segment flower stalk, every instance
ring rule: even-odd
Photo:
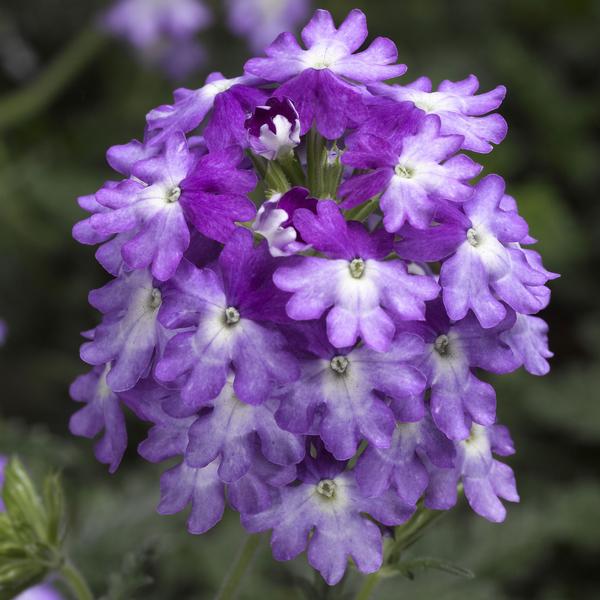
[[[214,600],[234,600],[236,597],[243,579],[248,569],[252,563],[261,540],[260,536],[256,535],[248,535],[230,571],[224,580],[220,590]]]

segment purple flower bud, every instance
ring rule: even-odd
[[[270,254],[274,257],[286,256],[304,251],[310,247],[303,239],[301,235],[293,225],[294,214],[299,208],[307,209],[316,214],[318,200],[309,196],[308,190],[301,187],[294,187],[283,195],[277,194],[263,204],[259,209],[253,225],[253,230],[264,237],[268,242]]]
[[[257,106],[253,113],[244,123],[249,135],[250,146],[255,153],[271,161],[291,153],[300,142],[300,123],[298,113],[292,101],[285,97],[280,99],[271,97],[264,106]]]

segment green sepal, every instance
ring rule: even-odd
[[[291,185],[283,170],[280,165],[273,161],[269,161],[267,166],[264,181],[266,189],[276,193],[280,193],[282,194],[288,191],[291,187]]]
[[[307,183],[305,174],[301,164],[294,152],[293,151],[288,154],[277,159],[277,164],[280,166],[289,182],[291,182],[293,186],[297,186],[306,187]]]

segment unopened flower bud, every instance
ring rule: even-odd
[[[287,98],[279,99],[274,97],[267,100],[266,105],[257,107],[252,115],[246,120],[245,125],[249,135],[250,146],[255,153],[269,160],[274,160],[290,153],[300,142],[300,123],[298,114],[294,105],[291,100]]]

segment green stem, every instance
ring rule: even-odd
[[[34,116],[54,100],[61,91],[86,65],[98,52],[105,40],[101,34],[92,29],[85,29],[69,43],[41,74],[40,76],[25,88],[12,93],[0,99],[0,131],[9,129]]]
[[[380,571],[377,571],[366,576],[363,580],[362,585],[356,597],[356,600],[369,600],[371,597],[379,581]]]
[[[409,521],[395,529],[395,542],[393,547],[387,560],[388,563],[394,563],[399,560],[403,552],[419,540],[428,528],[435,522],[446,514],[446,511],[438,511],[427,509],[421,505]]]
[[[94,600],[94,597],[87,583],[82,575],[74,565],[70,561],[66,561],[59,571],[61,576],[69,586],[77,600]]]
[[[306,186],[306,178],[304,172],[300,163],[293,152],[288,155],[279,158],[277,162],[281,167],[287,178],[294,186]]]
[[[324,140],[314,127],[307,133],[307,177],[308,187],[311,193],[315,197],[319,198],[323,187],[323,164]]]
[[[230,571],[224,581],[221,588],[216,596],[215,600],[232,600],[236,597],[239,586],[244,576],[254,557],[256,551],[260,542],[260,537],[256,535],[249,535],[247,539]]]

